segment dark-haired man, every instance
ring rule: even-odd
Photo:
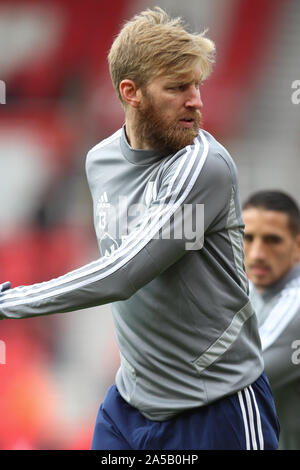
[[[273,391],[281,428],[280,449],[300,449],[300,262],[300,211],[296,202],[288,195],[280,191],[259,191],[249,197],[243,206],[243,217],[245,224],[245,238],[244,242],[246,270],[251,281],[251,300],[258,317],[260,334],[261,338],[266,371]]]

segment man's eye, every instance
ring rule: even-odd
[[[275,244],[273,245],[280,244],[282,242],[282,238],[280,236],[274,235],[270,235],[265,237],[264,241],[269,244]]]
[[[244,237],[244,241],[248,242],[252,242],[253,240],[253,236],[248,234],[245,234]]]
[[[168,90],[173,91],[184,91],[186,89],[186,85],[175,85],[177,86],[168,87]]]

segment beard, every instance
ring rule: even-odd
[[[163,111],[162,112],[154,105],[152,97],[144,93],[144,99],[137,111],[137,118],[135,128],[136,135],[139,136],[140,141],[146,143],[149,148],[155,150],[162,156],[166,156],[177,152],[188,145],[192,144],[199,131],[202,121],[202,113],[198,110],[194,110],[186,111],[183,117],[194,119],[192,128],[186,128],[180,125],[178,119],[176,121],[162,117]]]

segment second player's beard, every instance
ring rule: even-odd
[[[192,144],[199,131],[202,120],[202,116],[199,110],[188,112],[189,116],[193,118],[194,122],[192,128],[186,128],[180,125],[178,121],[168,121],[161,116],[161,112],[157,111],[156,107],[154,106],[150,97],[144,95],[144,101],[141,106],[137,110],[137,119],[135,127],[135,132],[141,142],[146,143],[149,149],[157,150],[159,154],[166,156],[167,155],[173,154],[185,147]]]

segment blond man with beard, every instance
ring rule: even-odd
[[[236,168],[228,152],[207,132],[200,129],[202,105],[199,86],[210,74],[214,53],[214,43],[202,34],[190,34],[183,27],[180,19],[171,19],[159,8],[141,13],[125,24],[113,43],[108,57],[112,80],[124,108],[126,124],[114,134],[92,148],[87,156],[86,169],[94,206],[94,222],[102,257],[92,263],[57,279],[33,286],[5,290],[0,297],[1,318],[19,318],[68,311],[111,302],[121,362],[114,384],[108,391],[97,417],[91,449],[112,450],[193,449],[276,449],[278,441],[278,424],[271,393],[264,371],[256,318],[248,297],[248,283],[243,264],[243,231]]]

